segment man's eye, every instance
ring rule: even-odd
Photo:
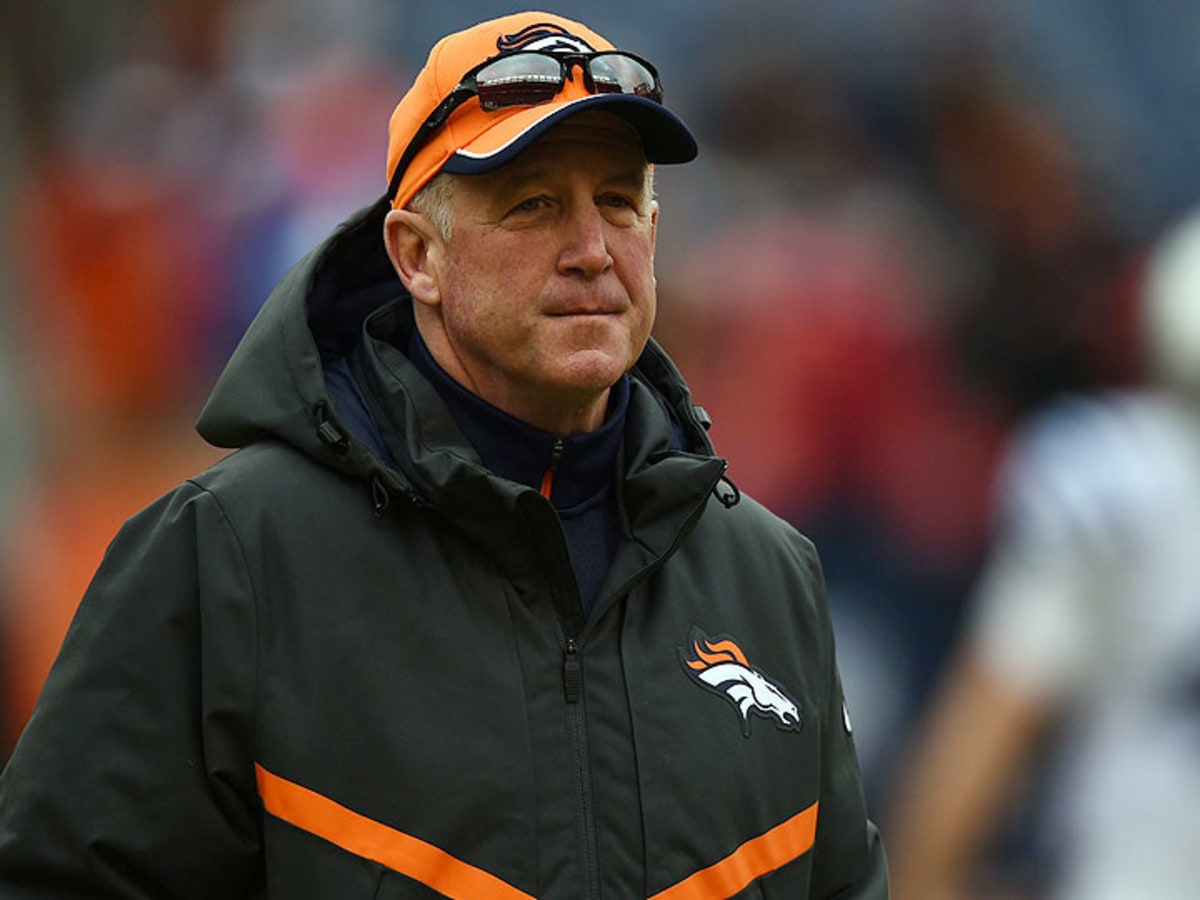
[[[540,197],[532,197],[518,203],[513,209],[514,212],[532,212],[541,209],[545,204],[545,200]]]
[[[629,198],[625,196],[616,194],[602,196],[601,201],[602,205],[617,208],[634,208],[634,202]]]

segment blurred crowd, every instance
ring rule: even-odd
[[[816,539],[824,562],[870,805],[886,825],[926,711],[972,618],[977,581],[996,543],[997,489],[1015,436],[1060,396],[1140,386],[1146,369],[1136,326],[1147,251],[1200,197],[1200,60],[1189,37],[1200,33],[1200,6],[1186,0],[973,0],[786,0],[548,3],[544,7],[582,20],[660,65],[669,102],[696,130],[702,151],[696,164],[660,172],[659,337],[682,366],[735,482]],[[22,727],[80,594],[121,520],[216,456],[190,428],[220,365],[276,279],[336,223],[383,192],[386,118],[437,36],[508,9],[482,0],[119,0],[9,0],[0,11],[0,631],[0,760]],[[1008,891],[1038,897],[1053,866],[1020,826],[998,829],[987,858],[1012,861]],[[1036,783],[1021,809],[1038,809]]]

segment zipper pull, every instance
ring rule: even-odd
[[[581,663],[578,657],[578,648],[576,642],[570,638],[566,643],[564,665],[564,685],[566,701],[570,703],[578,703],[582,684],[582,670]]]
[[[548,467],[543,476],[540,488],[540,492],[545,498],[550,499],[553,481],[556,470],[564,451],[565,446],[563,437],[557,437],[553,447],[551,458],[549,462]]]

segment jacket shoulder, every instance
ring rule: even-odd
[[[736,545],[756,554],[778,554],[796,560],[811,574],[820,575],[819,553],[813,541],[789,522],[749,495],[742,493],[734,505],[727,507],[717,502],[704,518],[708,524],[723,532],[722,540],[733,541]]]
[[[319,499],[332,503],[337,496],[353,496],[357,502],[363,503],[364,492],[369,497],[369,489],[363,479],[336,471],[315,460],[300,450],[282,441],[264,440],[235,451],[189,480],[194,487],[213,495],[219,504],[228,510],[268,507],[293,510],[297,505],[310,506]],[[370,509],[369,498],[365,508]]]

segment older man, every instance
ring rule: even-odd
[[[0,783],[0,894],[7,898],[708,898],[883,898],[888,894],[881,847],[866,817],[817,557],[805,539],[730,485],[676,368],[649,336],[655,313],[654,248],[658,218],[650,163],[686,162],[696,154],[691,132],[666,108],[655,69],[574,21],[527,12],[485,23],[442,40],[391,119],[388,196],[344,225],[279,285],[220,378],[199,429],[214,444],[241,449],[128,522],[91,586],[33,719]]]

